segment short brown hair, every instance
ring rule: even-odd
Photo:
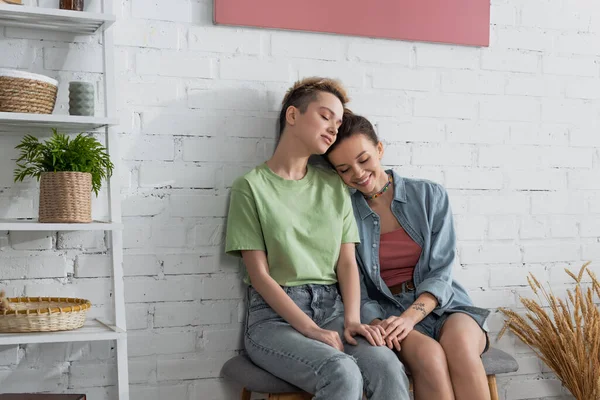
[[[328,154],[333,150],[341,143],[352,136],[360,134],[365,136],[375,145],[379,144],[379,139],[373,126],[369,120],[362,116],[355,114],[349,109],[345,108],[342,123],[337,134],[336,141],[330,146],[324,156],[328,159]]]
[[[282,134],[286,124],[286,115],[287,109],[291,106],[298,108],[303,114],[310,103],[316,100],[319,92],[326,92],[335,95],[341,102],[344,106],[349,100],[346,90],[338,80],[328,78],[316,77],[309,77],[296,82],[287,92],[282,101],[282,107],[279,118],[279,135]]]

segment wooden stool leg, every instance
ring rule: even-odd
[[[308,400],[312,399],[312,395],[311,395],[307,393],[281,393],[277,394],[269,394],[269,400]]]
[[[241,400],[250,400],[252,392],[249,391],[245,388],[243,388],[241,396]]]
[[[488,381],[488,385],[490,393],[490,396],[491,400],[499,400],[497,386],[496,380],[496,376],[494,375],[488,375],[487,377]]]

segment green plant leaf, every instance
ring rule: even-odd
[[[36,137],[27,134],[15,148],[21,151],[16,163],[17,167],[14,171],[14,182],[22,181],[27,177],[32,177],[39,180],[42,172],[60,172],[64,171],[85,172],[92,174],[92,190],[97,196],[102,185],[102,181],[112,176],[114,166],[104,148],[94,137],[81,133],[71,140],[66,134],[59,133],[56,129],[52,129],[53,135],[42,144]]]

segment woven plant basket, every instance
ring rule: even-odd
[[[88,300],[75,298],[64,298],[42,297],[34,298],[23,297],[19,298],[7,298],[12,310],[5,310],[0,313],[0,333],[46,332],[72,330],[82,327],[85,323],[87,311],[91,308],[91,304]]]
[[[16,70],[0,69],[0,112],[36,113],[43,114],[51,114],[54,108],[56,100],[58,87],[58,81],[45,76]]]
[[[39,222],[44,223],[88,223],[92,221],[91,214],[91,205],[92,175],[89,173],[75,172],[45,172],[41,174],[40,183]]]

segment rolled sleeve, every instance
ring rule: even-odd
[[[419,285],[416,291],[416,297],[417,297],[424,293],[429,293],[435,297],[438,303],[437,307],[432,312],[441,316],[452,300],[454,294],[451,283],[441,279],[432,278],[428,278]]]

